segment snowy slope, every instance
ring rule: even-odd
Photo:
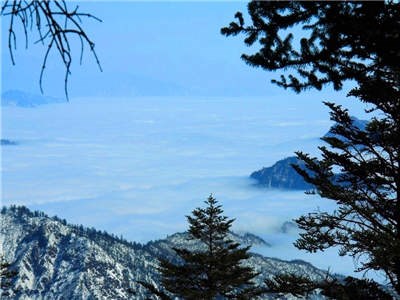
[[[40,212],[32,212],[24,207],[2,208],[1,217],[1,240],[3,252],[6,260],[13,263],[12,268],[18,270],[18,276],[13,280],[17,291],[12,295],[11,299],[145,299],[146,293],[142,287],[134,282],[141,280],[157,284],[158,276],[156,269],[158,256],[174,258],[170,246],[182,246],[192,248],[198,247],[196,243],[188,242],[186,233],[175,234],[163,240],[154,241],[144,245],[129,242],[106,233],[79,226],[67,224],[65,220],[51,218]],[[321,279],[325,276],[324,272],[303,261],[283,261],[254,254],[247,263],[254,267],[256,271],[261,273],[256,281],[261,283],[265,278],[281,272],[294,272],[308,275],[315,279]],[[256,236],[232,234],[233,238],[245,245],[266,243]]]

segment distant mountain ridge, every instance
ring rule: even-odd
[[[67,102],[65,100],[58,98],[41,95],[34,94],[18,90],[9,90],[2,93],[1,98],[1,102],[2,106],[8,106],[31,107],[35,107],[46,104],[54,103],[58,103]]]
[[[0,145],[3,146],[14,146],[19,144],[16,141],[8,139],[2,139],[4,138],[0,139]]]
[[[297,165],[304,169],[306,164],[295,156],[291,156],[278,161],[273,165],[269,167],[266,167],[254,172],[249,176],[257,181],[258,185],[269,188],[274,188],[294,190],[309,190],[314,188],[312,184],[307,183],[294,169],[292,165]],[[361,120],[353,116],[351,118],[354,126],[358,127],[360,129],[364,131],[368,123],[368,120]],[[327,138],[335,137],[340,139],[344,139],[333,132],[336,125],[331,126],[327,133],[322,137]],[[339,179],[339,174],[337,174],[336,179]]]
[[[307,190],[312,188],[313,186],[306,182],[304,180],[294,169],[291,164],[295,164],[304,167],[304,162],[300,161],[297,157],[293,156],[294,157],[288,157],[275,163],[275,164],[270,167],[265,167],[260,170],[253,172],[250,177],[257,180],[258,184],[265,187],[272,188],[286,189],[301,190]]]
[[[18,275],[13,279],[13,284],[16,288],[14,294],[10,291],[10,299],[146,299],[147,292],[136,282],[140,280],[159,285],[159,275],[157,269],[158,257],[168,257],[175,260],[172,246],[196,249],[200,245],[187,239],[187,234],[183,233],[175,234],[162,240],[153,241],[143,245],[131,242],[97,230],[69,224],[64,220],[54,217],[50,217],[40,212],[33,212],[24,207],[2,208],[1,215],[2,225],[0,229],[3,254],[6,260],[12,263],[12,268],[18,271]],[[326,276],[326,272],[318,269],[308,263],[296,260],[291,262],[265,257],[253,253],[246,263],[260,273],[256,279],[259,284],[266,278],[282,272],[292,272],[308,276],[313,279],[320,280]],[[243,243],[262,243],[262,239],[252,235],[241,235],[233,234],[232,237]],[[2,299],[7,299],[4,293]],[[270,299],[267,294],[265,298]]]

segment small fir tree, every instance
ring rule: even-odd
[[[189,234],[190,238],[199,242],[200,247],[194,250],[175,248],[174,249],[179,258],[180,262],[176,263],[164,259],[160,260],[160,269],[162,276],[162,285],[169,292],[175,296],[186,299],[248,299],[257,295],[258,291],[252,280],[257,274],[249,267],[243,265],[242,262],[249,258],[248,247],[241,248],[239,243],[234,242],[228,238],[229,230],[234,220],[222,215],[223,211],[221,207],[211,194],[205,202],[206,207],[194,209],[191,216],[187,216],[189,224]]]

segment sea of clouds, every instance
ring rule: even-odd
[[[89,98],[73,99],[68,103],[49,104],[32,108],[2,107],[2,137],[15,141],[18,145],[2,147],[2,205],[19,204],[67,219],[70,223],[77,223],[122,235],[129,240],[144,242],[187,229],[186,216],[212,193],[223,206],[226,215],[235,218],[234,230],[251,232],[265,239],[272,247],[253,249],[266,255],[283,259],[304,259],[322,268],[331,268],[332,272],[351,274],[355,265],[350,258],[337,257],[336,250],[313,255],[297,250],[292,244],[298,235],[297,230],[282,231],[282,224],[305,213],[317,210],[333,210],[335,206],[331,201],[314,196],[305,195],[303,191],[289,191],[259,188],[248,176],[252,172],[293,154],[298,149],[317,155],[317,145],[321,144],[319,137],[326,133],[331,125],[328,112],[319,99],[294,96],[286,99],[275,97],[259,99],[227,98],[169,98],[93,99]],[[353,104],[352,111],[356,116],[362,115],[363,106]]]

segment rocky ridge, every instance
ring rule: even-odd
[[[195,249],[200,245],[188,239],[187,233],[178,233],[161,240],[153,241],[143,245],[127,241],[121,238],[90,228],[69,224],[64,220],[54,217],[50,217],[40,212],[33,212],[24,207],[2,208],[1,215],[1,242],[3,255],[5,260],[12,263],[11,267],[19,273],[13,280],[14,291],[8,291],[9,298],[14,299],[146,299],[147,291],[136,281],[145,281],[158,286],[159,276],[157,271],[158,257],[168,257],[172,259],[176,259],[170,247],[185,247]],[[260,274],[255,280],[261,284],[264,279],[283,272],[288,272],[306,275],[313,279],[323,279],[327,273],[303,261],[285,261],[266,257],[253,253],[246,264],[251,265]],[[254,235],[244,235],[232,234],[232,238],[244,245],[259,243],[266,243]],[[5,292],[2,299],[8,299]]]

